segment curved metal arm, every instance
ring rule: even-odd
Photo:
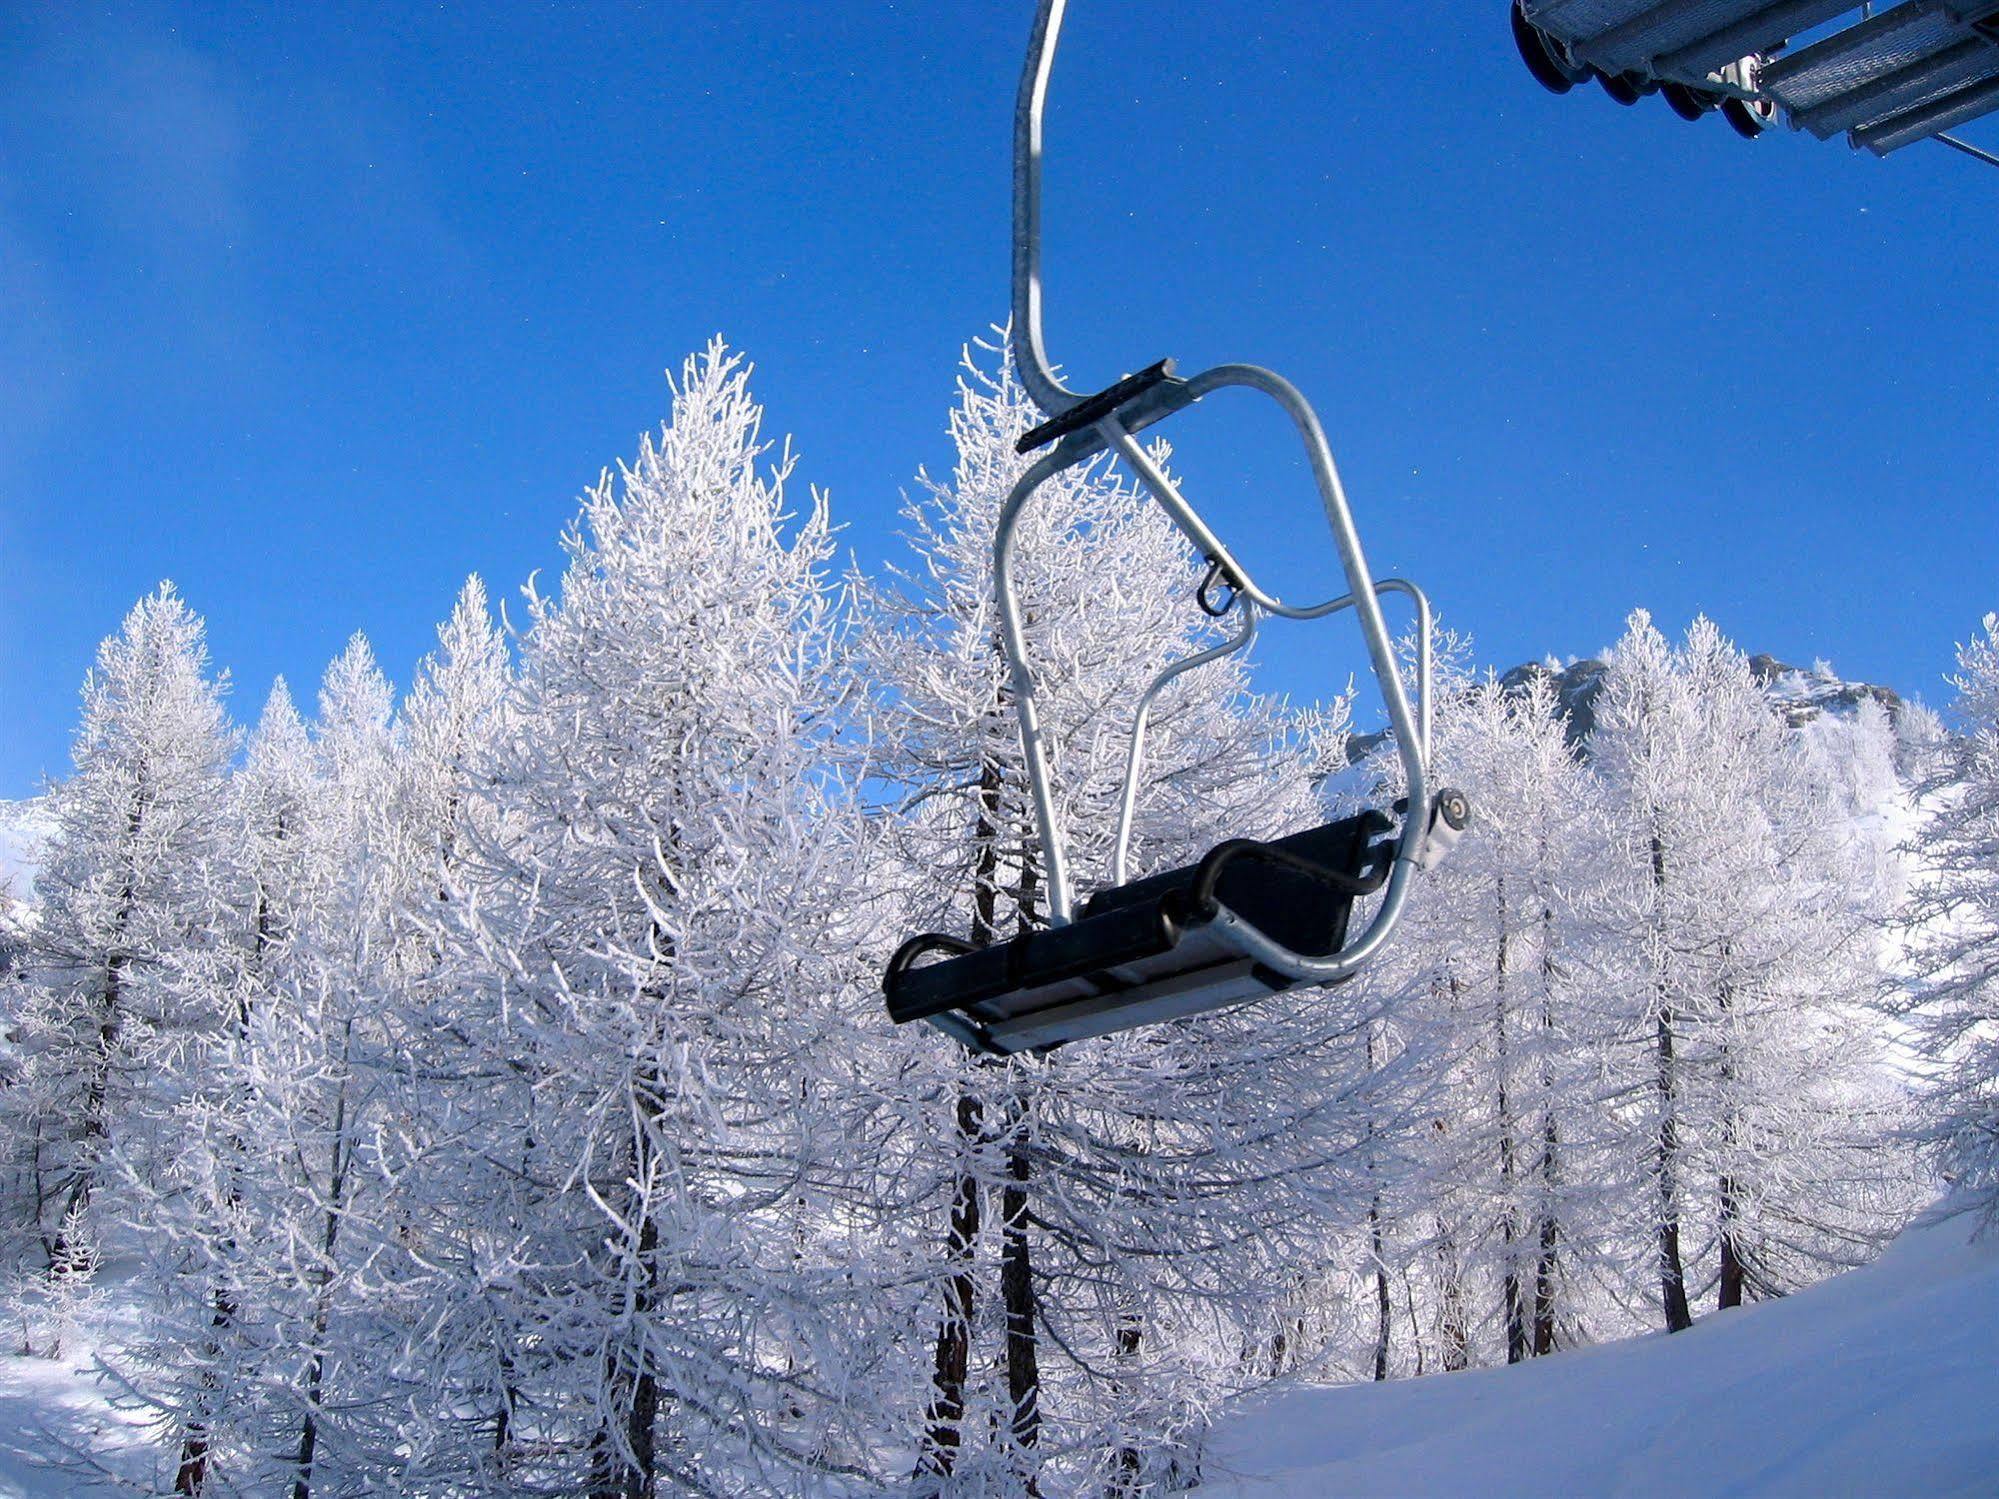
[[[1323,978],[1343,977],[1371,957],[1396,923],[1426,830],[1430,797],[1427,764],[1430,732],[1431,610],[1422,590],[1402,579],[1372,580],[1328,452],[1313,468],[1331,476],[1330,487],[1321,479],[1322,499],[1351,590],[1348,594],[1307,607],[1283,606],[1238,570],[1246,609],[1261,609],[1266,599],[1286,618],[1314,619],[1351,606],[1357,611],[1403,767],[1409,807],[1387,889],[1373,922],[1359,940],[1332,959],[1313,959],[1274,948],[1253,954],[1272,967],[1302,978],[1299,965],[1341,965]],[[1014,576],[1014,547],[1020,515],[1041,484],[1068,465],[1059,449],[1040,458],[1022,474],[1001,508],[994,536],[995,589],[1043,862],[1051,924],[1061,926],[1074,921],[1075,901]],[[1415,600],[1418,616],[1417,718],[1398,670],[1378,595],[1400,591]],[[1151,472],[1139,471],[1154,499],[1193,537],[1222,545],[1201,517],[1120,426],[1106,420],[1106,436],[1135,448]],[[1225,647],[1183,663],[1184,670],[1238,647]],[[1314,418],[1307,431],[1325,444]],[[1120,844],[1128,826],[1128,813],[1120,818]],[[1127,808],[1133,760],[1127,758]]]
[[[1406,822],[1398,860],[1411,863],[1418,852],[1428,806],[1427,737],[1415,723],[1380,604],[1327,437],[1314,411],[1294,385],[1268,370],[1248,364],[1218,366],[1187,382],[1191,399],[1234,385],[1260,391],[1277,401],[1290,417],[1304,444],[1376,677],[1397,743],[1412,813]],[[1243,595],[1267,613],[1290,618],[1314,618],[1317,608],[1290,607],[1258,586],[1143,447],[1113,416],[1098,424],[1098,433],[1138,475],[1154,498],[1202,553],[1219,559],[1240,583]],[[1392,881],[1383,909],[1392,924],[1399,883]]]
[[[1112,862],[1112,883],[1120,885],[1127,883],[1129,847],[1140,769],[1151,710],[1160,693],[1176,678],[1198,667],[1235,654],[1247,648],[1254,640],[1260,622],[1255,604],[1244,601],[1242,626],[1235,634],[1215,646],[1172,663],[1161,671],[1142,695],[1134,715],[1123,780]]]
[[[1261,622],[1256,604],[1245,599],[1241,604],[1244,614],[1242,629],[1222,643],[1163,668],[1143,694],[1134,715],[1122,787],[1112,866],[1112,882],[1120,886],[1129,880],[1129,849],[1140,770],[1151,710],[1159,695],[1172,680],[1191,670],[1242,651],[1253,642]],[[1416,692],[1418,735],[1423,759],[1428,762],[1432,719],[1432,610],[1426,595],[1411,581],[1397,578],[1376,580],[1376,593],[1403,593],[1415,604],[1417,655]],[[1297,611],[1292,617],[1318,619],[1352,606],[1353,596],[1348,594]]]
[[[1042,324],[1042,295],[1040,265],[1040,213],[1043,118],[1048,85],[1067,0],[1040,0],[1017,95],[1014,136],[1012,296],[1014,358],[1024,389],[1043,410],[1054,416],[1074,405],[1081,398],[1061,384],[1046,354]]]
[[[1059,926],[1073,922],[1074,893],[1069,881],[1066,855],[1057,816],[1044,738],[1040,724],[1013,575],[1013,545],[1021,512],[1039,486],[1064,466],[1053,452],[1036,461],[1018,480],[1003,505],[996,523],[994,542],[995,589],[1030,791],[1042,850],[1051,924]]]

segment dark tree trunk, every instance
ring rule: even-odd
[[[611,1395],[598,1432],[591,1488],[592,1499],[652,1499],[656,1492],[656,1435],[662,1395],[652,1360],[641,1347],[633,1366],[616,1349],[607,1355],[606,1386]],[[653,1147],[649,1132],[660,1116],[658,1080],[649,1068],[643,1069],[635,1083],[638,1107],[629,1159],[633,1186],[627,1197],[627,1219],[639,1223],[630,1303],[634,1322],[642,1328],[655,1316],[659,1305],[658,1219],[649,1201]],[[614,1438],[612,1422],[623,1428]]]
[[[130,960],[124,946],[137,894],[136,847],[150,807],[150,793],[141,786],[134,799],[127,817],[127,870],[106,951],[96,1041],[89,1060],[76,1157],[64,1206],[64,1217],[83,1222],[89,1213],[101,1159],[109,1141],[109,1089],[111,1073],[122,1030],[124,1003],[123,984]],[[72,1262],[79,1252],[60,1224],[49,1247],[50,1269]]]
[[[1544,1209],[1538,1223],[1538,1254],[1535,1273],[1532,1353],[1536,1356],[1544,1356],[1556,1350],[1556,1291],[1558,1275],[1559,1223],[1553,1209]],[[1555,1185],[1555,1164],[1559,1141],[1556,1121],[1552,1109],[1544,1121],[1542,1161],[1544,1189],[1552,1197]]]
[[[325,1340],[329,1330],[339,1238],[346,1208],[346,1193],[352,1152],[348,1137],[348,1069],[351,1059],[352,1028],[350,1023],[344,1036],[341,1063],[341,1084],[334,1111],[326,1209],[322,1228],[321,1263],[315,1273],[316,1282],[311,1329],[313,1351],[304,1386],[304,1411],[294,1463],[293,1499],[310,1499],[319,1430],[319,1413],[323,1405],[326,1368]]]
[[[1720,1183],[1721,1234],[1720,1239],[1720,1271],[1718,1305],[1722,1310],[1738,1307],[1743,1303],[1746,1278],[1746,1267],[1739,1241],[1739,1186],[1734,1176],[1723,1176]]]
[[[1377,1326],[1372,1378],[1378,1382],[1387,1380],[1392,1332],[1392,1298],[1386,1261],[1381,1192],[1377,1186],[1371,1195],[1367,1214],[1370,1250],[1373,1259]],[[1365,1029],[1367,1070],[1372,1074],[1380,1065],[1377,1033],[1371,1021]],[[1366,1127],[1367,1144],[1365,1167],[1371,1180],[1377,1180],[1378,1165],[1373,1146],[1374,1126],[1371,1118]]]
[[[1552,1059],[1557,1041],[1553,991],[1555,973],[1552,910],[1544,903],[1540,922],[1543,928],[1540,1081],[1543,1104],[1540,1159],[1538,1163],[1541,1197],[1537,1228],[1538,1255],[1535,1269],[1532,1353],[1541,1357],[1554,1351],[1556,1344],[1556,1287],[1558,1274],[1559,1224],[1557,1197],[1560,1141]]]
[[[1405,1317],[1412,1331],[1412,1344],[1415,1364],[1414,1373],[1420,1379],[1427,1371],[1427,1360],[1425,1342],[1421,1334],[1420,1322],[1414,1295],[1413,1279],[1406,1267],[1401,1276]]]
[[[1006,1183],[1002,1192],[1001,1295],[1005,1320],[1004,1349],[1008,1383],[1011,1433],[1016,1453],[1027,1455],[1037,1446],[1041,1421],[1040,1405],[1041,1383],[1038,1361],[1038,1294],[1032,1267],[1028,1205],[1032,1161],[1029,1152],[1032,1102],[1027,1090],[1032,1074],[1024,1075],[1010,1106]],[[1017,902],[1017,927],[1023,935],[1032,926],[1038,901],[1039,864],[1031,844],[1024,850]],[[1039,1492],[1030,1464],[1024,1483],[1029,1496]]]
[[[977,1176],[972,1166],[983,1137],[982,1109],[975,1096],[960,1094],[956,1111],[957,1146],[967,1165],[956,1181],[945,1247],[946,1260],[953,1270],[945,1283],[946,1306],[936,1334],[933,1370],[933,1394],[926,1412],[926,1426],[918,1474],[945,1478],[952,1472],[961,1443],[976,1293],[975,1250],[981,1224],[981,1198]]]
[[[954,1188],[944,1249],[950,1273],[944,1284],[945,1306],[936,1331],[933,1358],[933,1392],[925,1414],[925,1430],[917,1467],[918,1476],[949,1477],[960,1451],[976,1297],[976,1248],[982,1222],[982,1199],[977,1164],[984,1142],[983,1108],[975,1096],[961,1092],[956,1105],[956,1140],[961,1166]],[[1003,779],[1000,765],[986,759],[980,771],[971,940],[976,947],[989,946],[998,931],[998,837]]]
[[[1436,1249],[1439,1290],[1438,1334],[1443,1368],[1447,1371],[1461,1371],[1469,1366],[1469,1329],[1462,1269],[1455,1235],[1440,1216]]]
[[[221,1356],[225,1340],[234,1324],[237,1308],[229,1283],[228,1265],[236,1248],[233,1238],[226,1233],[218,1240],[217,1257],[223,1268],[217,1270],[212,1302],[211,1336],[203,1352],[210,1365],[202,1377],[203,1409],[185,1425],[175,1483],[176,1495],[200,1495],[209,1473],[212,1418],[216,1384],[212,1363]],[[254,905],[251,975],[262,975],[267,954],[275,938],[275,925],[267,894],[260,879]],[[239,1164],[245,1149],[243,1140],[232,1132],[228,1142],[234,1158],[227,1168],[226,1206],[233,1211],[240,1203]],[[248,1044],[252,1012],[247,989],[238,996],[235,1017],[235,1040],[239,1051]],[[284,842],[289,834],[286,820],[281,811],[273,831],[274,841]]]
[[[1143,1453],[1136,1445],[1126,1444],[1119,1448],[1109,1489],[1109,1499],[1136,1499],[1143,1491]],[[1116,1332],[1115,1345],[1119,1364],[1127,1366],[1135,1364],[1141,1347],[1142,1327],[1136,1312],[1128,1311],[1122,1315]]]
[[[1037,1446],[1040,1426],[1040,1378],[1037,1343],[1038,1305],[1031,1260],[1027,1209],[1031,1164],[1025,1141],[1025,1121],[1023,1116],[1015,1127],[1008,1154],[1008,1179],[1002,1193],[1002,1220],[1003,1234],[1001,1288],[1005,1317],[1005,1354],[1012,1440],[1019,1451],[1029,1452]],[[1036,1489],[1031,1475],[1027,1484],[1030,1494]]]
[[[1657,1243],[1663,1312],[1668,1332],[1676,1332],[1692,1327],[1681,1244],[1677,1174],[1680,1147],[1677,1116],[1678,1084],[1676,1016],[1663,975],[1655,996],[1656,1044],[1655,1090],[1659,1115],[1656,1170],[1658,1202]],[[1665,851],[1661,839],[1655,835],[1651,841],[1655,896],[1662,906],[1667,877]],[[1663,909],[1656,918],[1663,923]]]
[[[1509,1090],[1510,1050],[1507,979],[1510,956],[1504,878],[1495,881],[1499,925],[1495,963],[1494,1033],[1496,1089],[1495,1103],[1502,1199],[1500,1224],[1503,1250],[1502,1307],[1507,1363],[1521,1362],[1528,1354],[1527,1310],[1521,1275],[1518,1243],[1520,1237],[1517,1217],[1518,1173],[1516,1126]]]
[[[1739,1307],[1743,1302],[1748,1270],[1742,1231],[1742,1184],[1734,1169],[1738,1130],[1734,1090],[1736,1075],[1734,1045],[1728,1020],[1735,1004],[1732,984],[1725,979],[1717,994],[1722,1023],[1720,1027],[1721,1131],[1725,1167],[1718,1182],[1719,1266],[1718,1307],[1724,1309]],[[1730,957],[1729,949],[1725,943],[1722,956],[1725,964]]]
[[[1378,1382],[1388,1379],[1392,1329],[1392,1299],[1390,1282],[1385,1260],[1385,1246],[1379,1195],[1371,1201],[1368,1216],[1370,1231],[1370,1246],[1373,1259],[1377,1326],[1372,1378]]]
[[[184,1429],[174,1488],[175,1494],[192,1496],[202,1493],[209,1472],[212,1410],[215,1382],[212,1362],[220,1353],[221,1341],[234,1322],[236,1307],[226,1290],[219,1286],[214,1292],[210,1339],[205,1354],[211,1363],[202,1376],[202,1391],[207,1398],[201,1413],[187,1423]]]
[[[1663,1309],[1667,1331],[1676,1332],[1690,1328],[1692,1321],[1686,1288],[1678,1207],[1677,1166],[1679,1147],[1676,1107],[1676,1055],[1675,1016],[1671,1007],[1662,1001],[1657,1017],[1656,1086],[1660,1110],[1657,1152],[1658,1218],[1657,1239]]]
[[[1010,1153],[1010,1181],[1002,1195],[1005,1242],[1003,1251],[1002,1291],[1006,1322],[1006,1353],[1009,1393],[1013,1409],[1012,1432],[1021,1446],[1033,1447],[1039,1434],[1039,1376],[1036,1338],[1038,1313],[1026,1219],[1028,1164],[1025,1156],[1017,1151]]]

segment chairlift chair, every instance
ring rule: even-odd
[[[1286,379],[1253,364],[1226,364],[1185,379],[1164,359],[1091,395],[1071,391],[1055,375],[1043,340],[1039,218],[1043,109],[1066,0],[1040,0],[1017,98],[1014,134],[1012,303],[1015,359],[1023,387],[1050,418],[1021,437],[1020,452],[1040,452],[1004,502],[994,536],[995,587],[1045,878],[1049,924],[983,949],[950,934],[921,933],[900,945],[882,981],[889,1015],[897,1024],[925,1020],[979,1053],[1012,1054],[1233,1006],[1297,987],[1344,982],[1379,955],[1402,915],[1415,873],[1439,859],[1468,824],[1470,806],[1459,792],[1433,790],[1429,773],[1431,609],[1415,584],[1370,573],[1325,433],[1310,405]],[[1019,518],[1043,482],[1107,452],[1126,465],[1208,565],[1196,595],[1209,614],[1236,619],[1228,639],[1166,667],[1138,698],[1123,780],[1110,886],[1077,902],[1055,801],[1014,578],[1014,544]],[[1407,792],[1391,814],[1372,810],[1273,841],[1230,839],[1190,866],[1133,880],[1128,867],[1131,827],[1149,714],[1163,688],[1186,672],[1249,648],[1264,617],[1315,620],[1351,609],[1358,619]],[[1248,389],[1276,401],[1303,440],[1347,589],[1322,603],[1293,606],[1262,588],[1135,436],[1225,387]],[[1405,688],[1380,602],[1390,592],[1414,603],[1417,647],[1415,702]],[[1358,935],[1351,930],[1357,902],[1379,898]]]

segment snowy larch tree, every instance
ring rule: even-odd
[[[866,1203],[850,1184],[875,1169],[840,1120],[860,980],[854,912],[865,905],[823,770],[837,703],[828,514],[818,495],[795,517],[787,507],[788,451],[771,463],[744,363],[718,341],[680,370],[669,423],[591,491],[564,542],[568,562],[558,599],[531,595],[518,690],[489,791],[496,813],[468,859],[482,959],[469,981],[498,993],[506,1046],[532,1093],[532,1138],[516,1133],[491,1176],[530,1220],[489,1275],[490,1305],[509,1331],[502,1458],[514,1483],[635,1499],[660,1491],[790,1490],[815,1474],[867,1471],[868,1341],[880,1325],[855,1309],[869,1288]]]
[[[1889,1121],[1876,1044],[1862,1017],[1880,981],[1879,914],[1855,899],[1848,827],[1835,794],[1762,693],[1743,655],[1708,621],[1698,619],[1675,651],[1640,611],[1613,653],[1591,746],[1610,810],[1610,859],[1592,890],[1596,977],[1625,1007],[1622,1046],[1604,1064],[1630,1091],[1614,1118],[1630,1149],[1624,1160],[1634,1225],[1649,1224],[1661,1311],[1669,1331],[1691,1325],[1694,1298],[1711,1288],[1721,1308],[1776,1294],[1865,1254],[1906,1215],[1905,1170],[1887,1147]]]
[[[1435,1358],[1447,1370],[1482,1361],[1485,1330],[1496,1329],[1496,1353],[1510,1362],[1552,1351],[1563,1338],[1573,1263],[1588,1242],[1577,1221],[1588,1195],[1569,1156],[1578,1135],[1587,1135],[1593,1088],[1583,1050],[1587,1020],[1570,972],[1574,922],[1565,886],[1600,835],[1592,786],[1569,741],[1566,722],[1547,679],[1534,678],[1519,692],[1448,669],[1440,676],[1433,753],[1437,776],[1470,796],[1477,819],[1449,861],[1430,873],[1382,980],[1400,985],[1393,1024],[1406,1037],[1428,1028],[1443,1067],[1430,1096],[1431,1127],[1419,1132],[1417,1178],[1396,1195],[1429,1216],[1428,1297],[1434,1302]]]
[[[133,607],[118,633],[103,642],[83,690],[83,718],[73,747],[74,773],[49,793],[52,828],[38,879],[40,914],[31,931],[26,1010],[19,1020],[25,1051],[22,1080],[10,1097],[16,1140],[32,1160],[35,1226],[51,1266],[78,1251],[72,1233],[101,1231],[95,1198],[113,1170],[112,1152],[144,1143],[120,1138],[141,1094],[191,1037],[213,1030],[220,1017],[185,980],[217,937],[214,889],[226,844],[224,779],[236,742],[222,703],[227,678],[210,675],[202,622],[168,583]]]
[[[1966,1201],[1991,1214],[1999,1203],[1999,614],[1986,615],[1979,632],[1958,648],[1950,731],[1935,741],[1923,791],[1931,810],[1916,840],[1926,866],[1916,883],[1908,911],[1917,988],[1912,1013],[1939,1068],[1928,1132],[1944,1170]]]
[[[281,677],[268,697],[240,768],[231,776],[225,810],[229,854],[215,892],[222,911],[217,940],[197,975],[223,1014],[222,1024],[178,1060],[173,1088],[159,1090],[158,1124],[178,1145],[155,1161],[129,1163],[125,1188],[142,1235],[148,1315],[140,1338],[118,1369],[130,1388],[149,1403],[179,1444],[172,1483],[176,1494],[198,1494],[207,1490],[218,1450],[234,1453],[255,1442],[261,1375],[269,1370],[272,1351],[262,1342],[259,1267],[264,1244],[256,1218],[264,1162],[250,1131],[260,1060],[252,1043],[258,1019],[285,996],[293,945],[312,909],[309,824],[317,812],[319,777],[308,732]]]

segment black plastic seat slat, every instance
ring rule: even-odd
[[[1235,1004],[1294,986],[1288,977],[1254,963],[1210,933],[1189,905],[1203,865],[1196,864],[1141,879],[1094,895],[1069,926],[1031,931],[994,946],[891,972],[885,984],[890,1017],[899,1024],[954,1012],[997,1051],[1054,1044]],[[1326,957],[1343,946],[1355,895],[1324,875],[1361,883],[1378,872],[1389,818],[1372,811],[1257,846],[1280,850],[1293,864],[1246,857],[1224,861],[1213,886],[1216,900],[1294,951]]]

